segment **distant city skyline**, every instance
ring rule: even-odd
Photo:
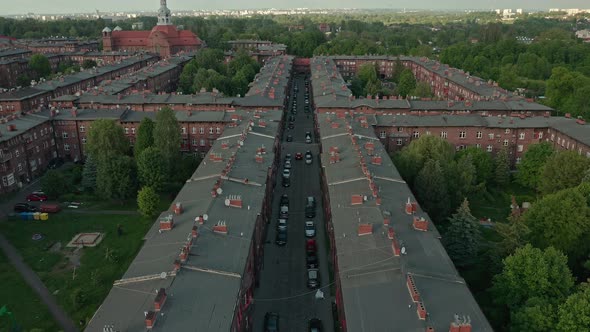
[[[241,0],[227,0],[221,3],[212,1],[194,0],[168,0],[168,5],[171,10],[251,9],[273,8],[277,9],[304,8],[316,9],[321,8],[331,9],[344,8],[360,8],[364,9],[377,8],[388,8],[395,9],[399,8],[447,10],[479,9],[486,10],[508,8],[538,9],[561,8],[579,8],[583,9],[590,8],[590,3],[586,0],[492,0],[488,2],[478,2],[470,0],[455,0],[450,3],[432,0],[424,0],[420,2],[409,2],[397,0],[390,1],[378,0],[368,0],[361,2],[354,0],[326,0],[321,2],[310,0],[261,0],[248,2]],[[93,12],[97,9],[101,12],[134,11],[156,11],[159,6],[159,0],[104,0],[96,2],[75,0],[54,0],[50,1],[24,0],[12,2],[4,0],[0,7],[0,13],[6,15],[25,14],[31,12],[37,14],[59,14]]]

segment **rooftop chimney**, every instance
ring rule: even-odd
[[[363,223],[358,225],[357,234],[359,236],[368,235],[372,234],[373,230],[372,224],[370,223]]]

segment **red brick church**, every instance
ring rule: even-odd
[[[161,5],[158,14],[158,24],[150,31],[123,31],[119,26],[112,30],[108,27],[102,30],[103,40],[103,49],[105,52],[114,51],[126,51],[130,52],[141,51],[145,51],[158,54],[164,58],[183,51],[193,51],[199,49],[203,43],[193,32],[186,30],[180,30],[171,23],[171,13],[167,6],[166,0],[160,0]]]

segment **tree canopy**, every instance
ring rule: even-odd
[[[123,129],[114,120],[100,119],[93,122],[91,127],[88,132],[86,148],[87,152],[93,156],[99,163],[115,156],[126,154],[129,150],[129,141],[125,135]]]
[[[181,134],[180,127],[174,111],[168,107],[165,107],[157,112],[155,126],[153,131],[155,146],[160,152],[166,165],[167,174],[171,174],[174,168],[175,163],[179,160],[180,156]]]
[[[541,172],[541,179],[539,189],[539,191],[545,194],[553,193],[562,189],[570,188],[579,185],[582,180],[587,169],[590,168],[590,160],[574,151],[559,151],[548,158]]]
[[[136,158],[146,149],[154,145],[154,129],[155,123],[148,117],[144,117],[141,121],[137,133],[136,140],[134,146],[134,154]]]
[[[554,150],[550,143],[546,142],[531,145],[525,153],[521,161],[517,166],[518,171],[516,178],[519,183],[524,186],[535,189],[539,187],[541,178],[541,173],[544,166],[549,157],[553,154]]]
[[[459,267],[464,267],[470,265],[477,256],[480,247],[481,233],[477,219],[471,213],[469,206],[469,202],[465,199],[456,212],[449,219],[450,224],[443,238],[443,243],[449,255],[452,259],[455,265]]]

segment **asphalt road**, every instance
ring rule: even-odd
[[[260,281],[260,287],[255,291],[254,324],[254,331],[264,331],[264,317],[267,312],[277,312],[280,317],[279,321],[280,331],[307,331],[308,321],[313,318],[321,319],[325,331],[334,331],[332,315],[332,301],[333,297],[330,293],[330,283],[328,271],[328,255],[321,201],[319,150],[316,136],[312,144],[305,144],[305,132],[313,132],[313,114],[304,112],[304,101],[305,87],[302,75],[295,80],[300,88],[297,94],[297,110],[294,129],[288,129],[284,132],[281,164],[279,169],[282,174],[284,155],[288,153],[292,154],[291,186],[286,188],[282,186],[280,172],[273,196],[273,212],[265,246],[264,263]],[[316,300],[316,290],[307,288],[307,279],[304,222],[312,219],[316,225],[316,239],[321,281],[321,289],[324,293],[324,299]],[[289,196],[288,243],[281,248],[275,244],[276,227],[280,196],[285,193]],[[305,218],[304,212],[306,196],[315,196],[317,205],[315,218]],[[300,151],[303,155],[309,149],[314,156],[312,165],[306,165],[304,160],[295,160],[295,154]],[[286,142],[286,135],[292,135],[294,142]],[[294,97],[292,90],[290,101]]]

